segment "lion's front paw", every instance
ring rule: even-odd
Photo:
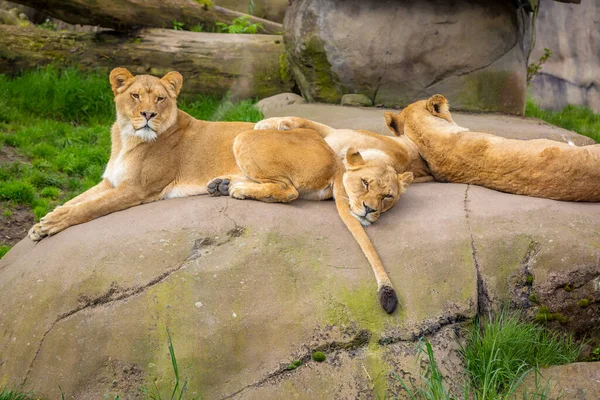
[[[289,118],[281,117],[274,117],[268,118],[263,120],[256,123],[254,129],[257,130],[270,130],[268,129],[277,130],[288,130],[300,127],[295,125],[293,119]]]
[[[28,233],[28,237],[33,241],[39,241],[43,239],[43,238],[47,236],[42,230],[41,224],[37,223],[30,229]]]
[[[53,211],[47,214],[45,217],[41,218],[40,222],[32,227],[29,232],[29,238],[34,241],[38,241],[44,238],[44,237],[53,235],[65,229],[70,226],[70,219],[72,210],[72,206],[59,206]]]
[[[215,178],[208,183],[207,188],[209,195],[214,196],[229,196],[229,190],[230,180],[226,178]]]

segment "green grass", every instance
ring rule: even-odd
[[[560,111],[545,110],[540,108],[532,99],[528,97],[526,107],[526,116],[538,118],[550,123],[592,138],[597,142],[600,142],[600,114],[595,113],[589,108],[581,106],[568,105]]]
[[[419,356],[428,360],[420,385],[408,384],[396,376],[412,400],[430,399],[501,399],[519,395],[524,399],[545,399],[549,388],[549,382],[541,382],[536,375],[535,386],[535,393],[517,393],[518,386],[529,372],[537,373],[540,367],[570,363],[577,359],[581,351],[581,346],[574,343],[571,337],[551,332],[541,325],[521,320],[520,314],[503,311],[496,316],[482,321],[476,321],[469,327],[466,344],[461,349],[460,354],[467,371],[464,378],[463,393],[451,395],[446,382],[437,365],[432,348],[427,340],[420,342],[418,349]]]
[[[29,394],[28,394],[12,390],[10,390],[6,388],[0,388],[0,400],[32,400],[36,399]]]
[[[110,153],[110,129],[115,117],[113,95],[106,75],[82,72],[74,68],[61,69],[49,67],[28,72],[13,79],[0,74],[0,146],[13,146],[29,163],[20,162],[0,164],[0,201],[30,206],[37,220],[58,205],[97,184],[100,180]],[[263,115],[253,107],[254,102],[249,100],[238,102],[206,96],[199,96],[180,100],[180,108],[199,119],[208,120],[257,122]]]

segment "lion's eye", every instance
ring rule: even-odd
[[[390,194],[388,194],[383,197],[387,200],[393,199],[394,196]]]
[[[165,98],[163,97],[158,97],[157,100],[157,102],[161,102],[165,100]]]
[[[369,183],[364,179],[362,179],[362,184],[364,185],[365,189],[368,189],[369,187]]]
[[[139,95],[135,93],[132,93],[131,96],[135,99],[139,99]]]

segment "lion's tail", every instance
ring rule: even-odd
[[[342,220],[360,247],[370,264],[374,273],[378,286],[378,292],[380,304],[386,312],[390,314],[394,312],[398,304],[398,298],[391,282],[375,249],[360,222],[351,215],[347,199],[347,194],[344,188],[342,178],[342,172],[338,172],[333,188],[333,192],[337,210]]]

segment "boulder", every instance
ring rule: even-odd
[[[526,64],[532,40],[530,26],[533,16],[522,8],[516,9],[511,2],[503,0],[486,1],[425,2],[421,0],[394,1],[356,0],[295,0],[287,11],[284,23],[284,37],[291,70],[304,98],[311,102],[315,101],[338,103],[344,94],[359,93],[373,99],[373,103],[388,106],[405,106],[420,98],[426,98],[436,93],[443,93],[456,110],[495,111],[513,114],[524,114],[526,81]],[[359,28],[356,23],[357,18],[361,21]]]
[[[285,107],[294,104],[302,104],[305,102],[302,97],[294,93],[282,93],[276,95],[265,98],[259,101],[255,105],[255,107],[264,114],[270,113],[272,111],[278,108]]]
[[[583,400],[600,399],[600,362],[589,362],[587,363],[576,363],[560,366],[555,366],[542,369],[537,377],[543,388],[547,385],[548,389],[547,398],[552,399],[557,399],[562,398],[572,400]],[[535,388],[535,384],[536,374],[530,374],[524,381],[522,387],[532,393]]]
[[[544,52],[544,47],[552,50],[552,55],[542,67],[541,72],[531,80],[531,92],[534,100],[544,108],[555,109],[560,109],[569,104],[587,106],[600,113],[600,78],[597,72],[600,61],[600,32],[598,28],[600,21],[600,3],[592,0],[585,0],[578,4],[563,4],[548,0],[541,0],[536,25],[536,43],[530,57],[530,62],[536,63]]]
[[[372,101],[366,95],[362,94],[344,94],[341,99],[341,105],[352,106],[363,106],[367,107],[373,105]]]
[[[462,323],[506,303],[523,308],[528,316],[599,341],[600,301],[600,204],[570,203],[512,195],[463,184],[413,184],[395,207],[367,230],[397,288],[401,307],[390,317],[378,306],[375,281],[367,261],[337,215],[333,202],[299,201],[286,205],[199,196],[155,202],[119,212],[68,229],[36,244],[24,238],[0,262],[0,383],[33,390],[44,398],[68,397],[87,398],[137,397],[141,385],[166,389],[173,381],[166,329],[171,333],[182,379],[187,377],[189,392],[207,398],[265,399],[298,398],[363,398],[403,396],[393,371],[406,379],[418,377],[419,367],[415,360],[416,340],[428,335],[445,376],[458,383],[462,368],[456,352],[463,340]],[[550,127],[520,118],[458,115],[454,118],[509,136],[539,126],[530,136]],[[349,116],[364,116],[363,129],[375,130],[373,115],[384,111],[324,105],[321,122],[347,126],[354,121]],[[327,359],[319,364],[310,358],[314,350],[324,351]],[[315,104],[301,104],[286,107],[300,111]]]

